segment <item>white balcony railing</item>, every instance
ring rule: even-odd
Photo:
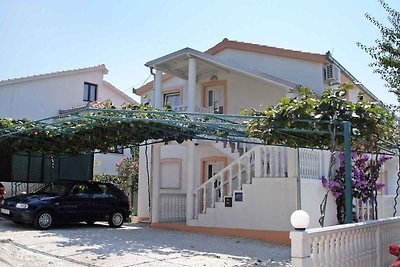
[[[292,267],[314,266],[318,267],[335,266],[350,267],[355,266],[366,267],[389,266],[396,258],[389,254],[388,246],[392,244],[400,244],[400,217],[391,218],[367,222],[333,226],[302,231],[292,231],[290,234],[291,241]]]

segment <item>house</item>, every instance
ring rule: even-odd
[[[311,227],[318,227],[319,205],[326,192],[321,185],[321,177],[328,172],[330,153],[326,151],[303,149],[298,150],[273,146],[257,146],[198,140],[194,140],[179,144],[175,143],[150,145],[140,148],[139,193],[138,219],[150,218],[153,226],[250,236],[262,236],[272,241],[288,242],[288,232],[291,228],[289,217],[296,208],[305,210],[311,215]],[[324,54],[310,53],[224,39],[205,52],[185,48],[145,63],[154,74],[154,81],[147,84],[136,90],[144,102],[148,102],[157,108],[162,108],[168,101],[178,111],[238,114],[242,108],[259,110],[274,104],[283,97],[296,95],[300,86],[306,86],[319,95],[327,88],[347,81],[355,86],[347,94],[348,99],[355,102],[360,92],[368,102],[379,100],[347,70],[328,53]],[[394,194],[396,174],[386,170],[381,177],[388,185],[382,194]],[[334,199],[329,195],[325,225],[336,224],[336,209]],[[396,162],[391,162],[391,168],[397,169]],[[387,205],[384,211],[389,207],[392,199],[388,198]]]
[[[100,65],[92,67],[61,71],[5,80],[0,81],[0,118],[7,118],[37,120],[58,115],[71,110],[76,110],[86,106],[92,101],[104,101],[110,99],[117,107],[124,103],[134,103],[135,101],[103,78],[109,72],[104,65]],[[95,154],[95,173],[115,174],[115,163],[119,162],[123,157],[130,155],[130,150],[115,149],[114,153],[100,154]]]

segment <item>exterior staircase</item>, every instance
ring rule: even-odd
[[[234,160],[236,160],[244,154],[254,147],[254,146],[255,145],[246,143],[230,142],[215,142],[211,144],[217,149]]]
[[[243,193],[242,189],[253,182],[254,177],[288,177],[287,164],[287,150],[285,147],[271,146],[263,146],[259,145],[254,147],[243,154],[219,172],[194,190],[195,204],[195,219],[198,219],[207,214],[213,213],[217,207],[225,207],[226,202],[233,203],[233,198],[240,198],[240,194],[243,198]]]

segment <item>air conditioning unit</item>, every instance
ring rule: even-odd
[[[327,64],[325,68],[325,80],[329,82],[331,84],[336,84],[341,83],[340,73],[340,69],[334,64]]]

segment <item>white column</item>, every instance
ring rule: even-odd
[[[153,154],[152,161],[152,192],[151,211],[152,215],[151,222],[154,223],[158,223],[160,220],[160,145],[152,145],[153,149],[152,154]]]
[[[148,185],[151,178],[151,172],[148,178],[146,167],[147,160],[146,159],[146,146],[141,146],[139,149],[139,170],[138,193],[138,202],[137,213],[138,217],[143,219],[150,217],[149,206]],[[151,147],[149,144],[147,147],[148,168],[151,170],[151,164],[150,166],[151,158]]]
[[[291,231],[290,233],[291,245],[291,258],[293,267],[305,267],[312,266],[312,263],[310,258],[311,252],[311,247],[307,239],[307,233],[304,231]]]
[[[194,169],[194,158],[195,160],[194,154],[195,146],[194,141],[188,141],[187,144],[187,184],[186,205],[186,223],[194,218],[194,196],[193,192],[194,188],[194,178],[195,174]]]
[[[194,58],[189,58],[188,65],[188,90],[187,99],[188,111],[191,112],[195,112],[195,106],[196,100],[195,102],[196,92],[196,74],[197,76],[196,69],[196,59]]]
[[[163,107],[162,90],[162,71],[160,70],[156,70],[155,74],[154,83],[154,107],[158,109],[160,109]]]

